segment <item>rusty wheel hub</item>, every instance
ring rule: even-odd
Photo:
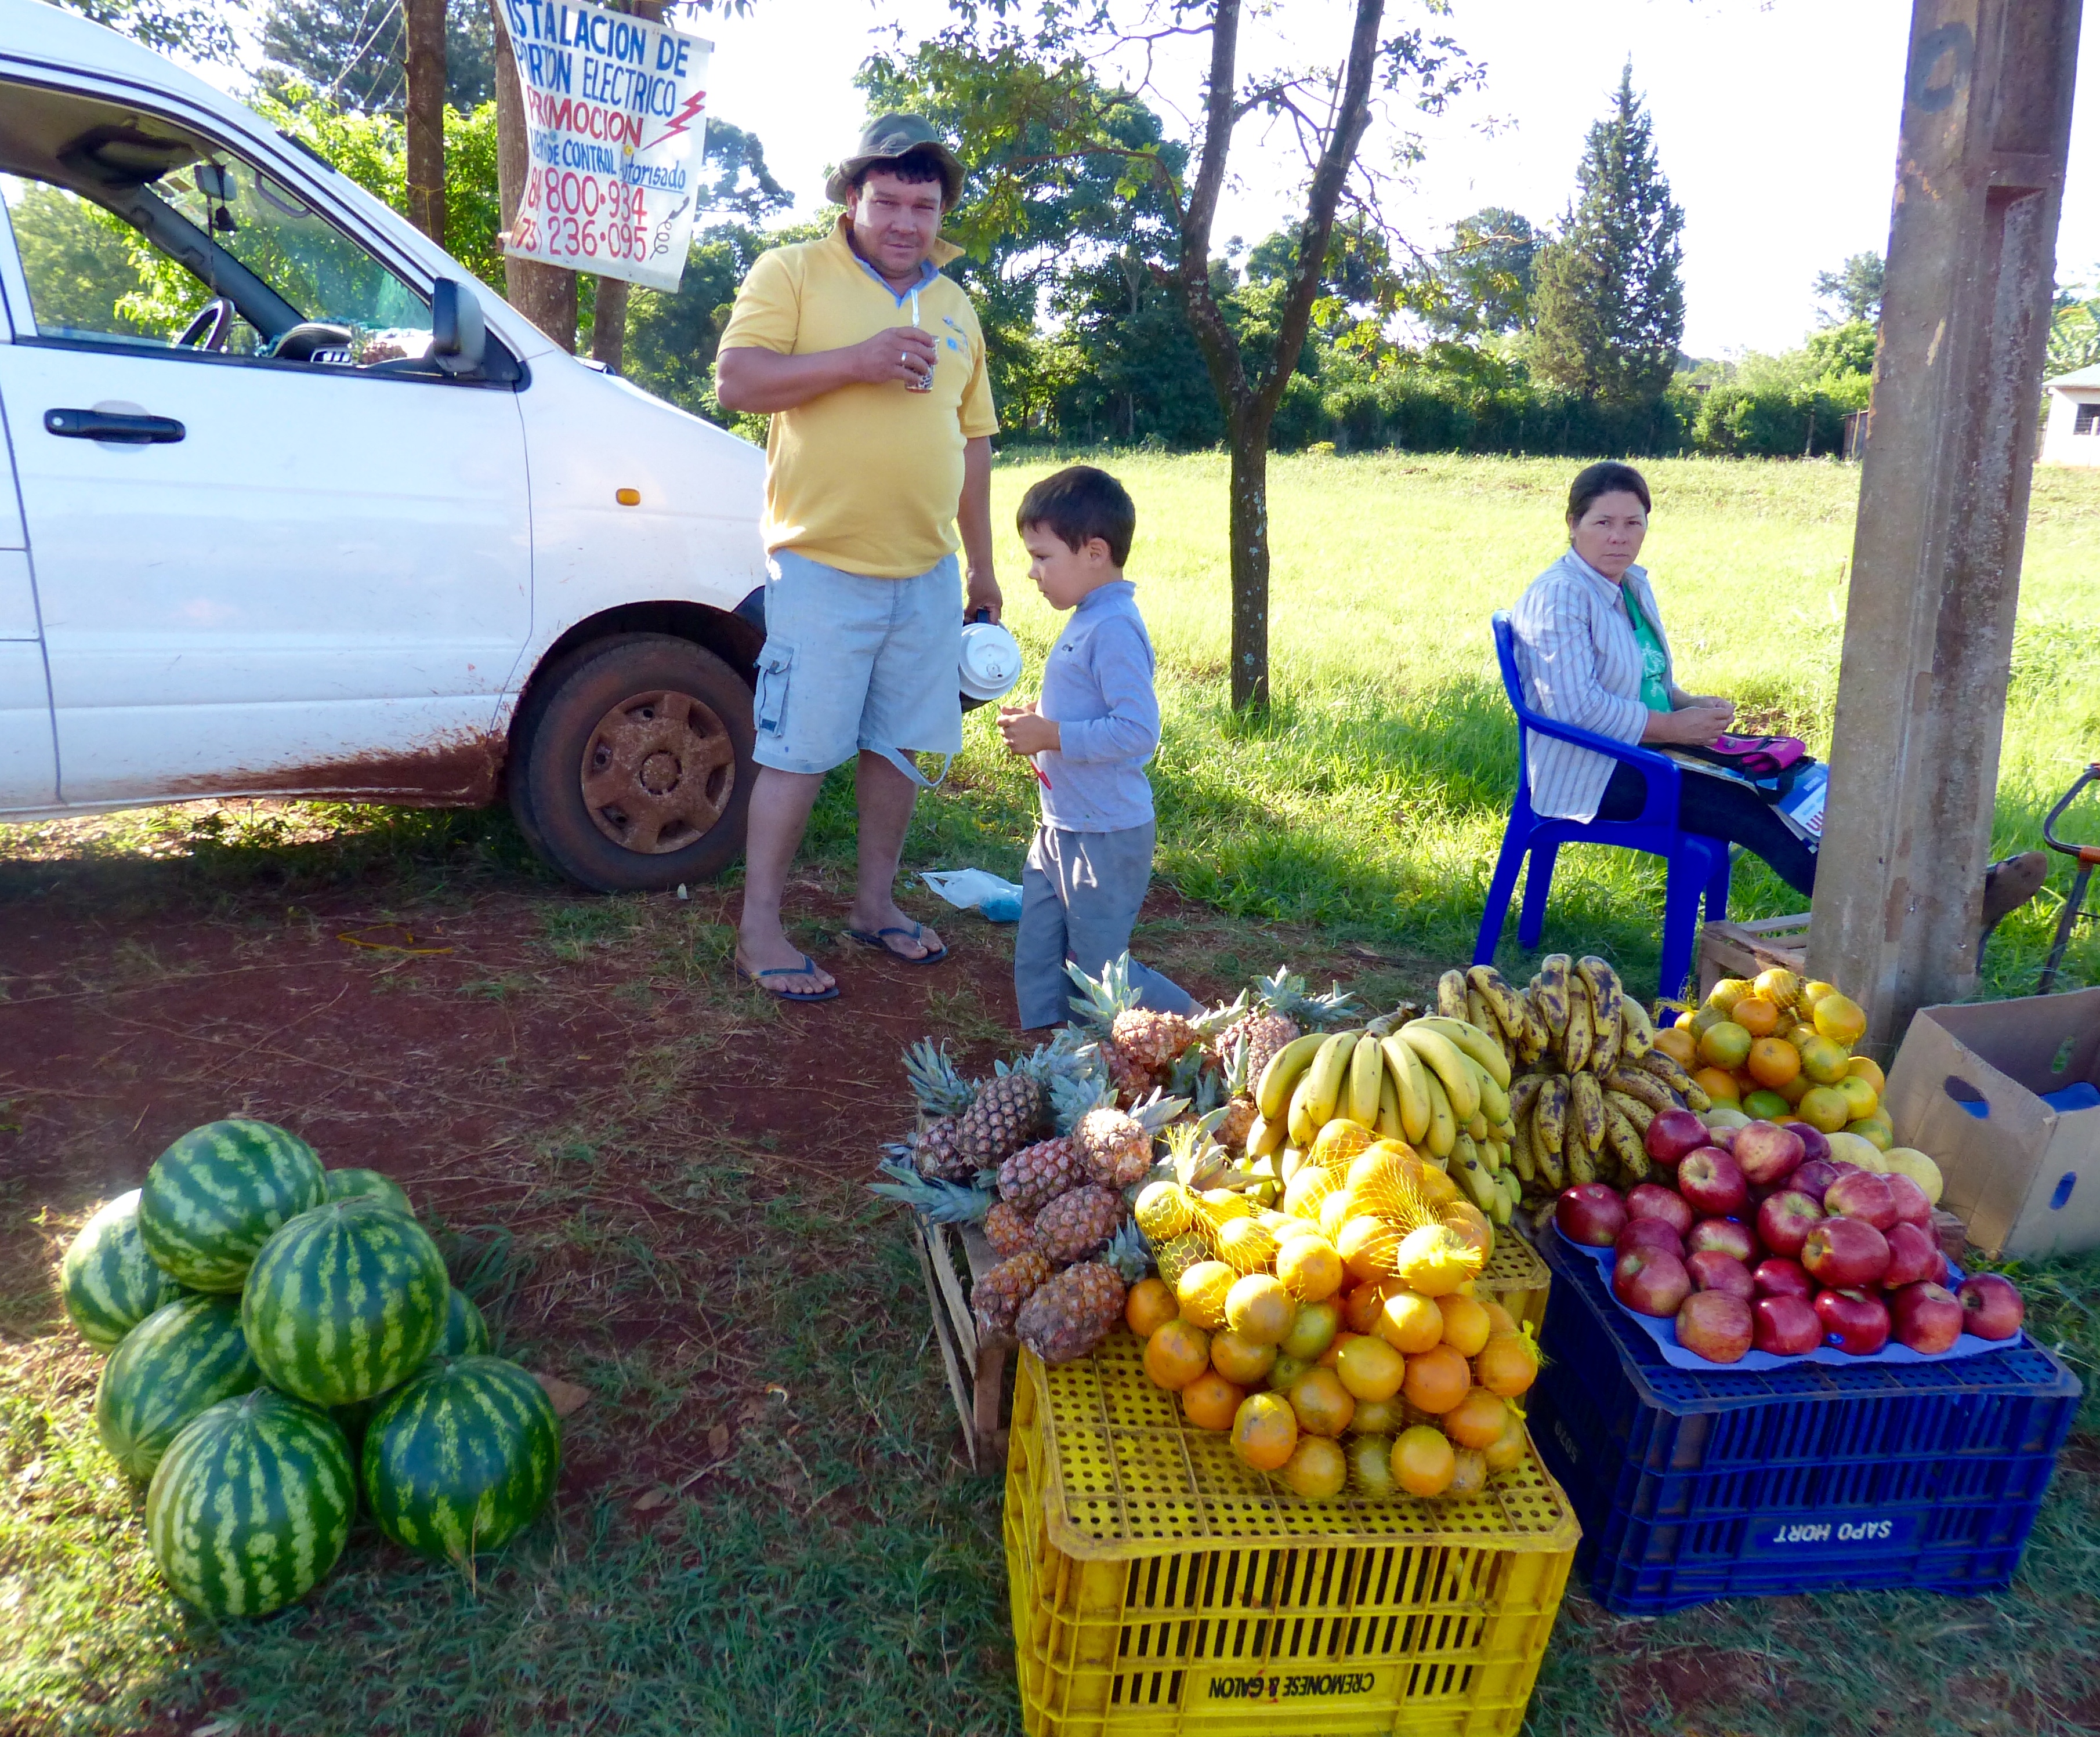
[[[586,741],[580,773],[585,805],[600,831],[624,849],[646,854],[667,854],[695,844],[717,823],[729,804],[735,782],[734,746],[721,720],[700,700],[680,692],[655,691],[631,696],[605,713]]]

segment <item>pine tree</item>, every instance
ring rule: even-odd
[[[1556,237],[1538,258],[1533,309],[1537,327],[1530,359],[1535,373],[1551,383],[1608,405],[1639,406],[1659,399],[1675,368],[1685,318],[1681,280],[1683,210],[1673,201],[1654,147],[1651,118],[1634,92],[1629,59],[1612,113],[1590,127],[1577,174],[1577,196]]]

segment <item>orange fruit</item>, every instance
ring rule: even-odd
[[[1422,1355],[1407,1359],[1402,1391],[1407,1400],[1424,1413],[1440,1415],[1461,1403],[1472,1382],[1467,1360],[1449,1346],[1440,1344]]]
[[[1387,1285],[1378,1282],[1360,1283],[1345,1294],[1342,1311],[1342,1324],[1348,1331],[1360,1333],[1373,1331],[1387,1296]]]
[[[1814,1088],[1815,1082],[1804,1074],[1798,1074],[1795,1077],[1777,1090],[1778,1095],[1790,1106],[1798,1105],[1802,1097],[1810,1090]]]
[[[1280,1479],[1298,1496],[1307,1500],[1327,1500],[1339,1494],[1348,1479],[1348,1460],[1341,1448],[1331,1440],[1312,1435],[1302,1437],[1278,1474]]]
[[[1886,1153],[1893,1148],[1895,1140],[1892,1124],[1885,1114],[1878,1111],[1874,1113],[1848,1122],[1844,1131],[1857,1135],[1866,1140],[1878,1150]]]
[[[1334,1245],[1350,1273],[1361,1281],[1372,1281],[1392,1275],[1394,1254],[1402,1239],[1402,1232],[1383,1219],[1363,1213],[1345,1221]]]
[[[1488,1342],[1493,1327],[1485,1307],[1473,1298],[1455,1294],[1438,1298],[1434,1301],[1442,1319],[1441,1341],[1468,1359],[1479,1354]]]
[[[1133,1334],[1142,1340],[1149,1340],[1156,1329],[1179,1316],[1179,1307],[1171,1290],[1157,1276],[1147,1276],[1132,1287],[1126,1298],[1125,1320]]]
[[[1811,1024],[1802,1022],[1790,1026],[1781,1034],[1798,1050],[1802,1050],[1819,1035]]]
[[[1850,1118],[1849,1109],[1842,1095],[1829,1086],[1816,1086],[1804,1094],[1795,1109],[1798,1118],[1827,1135],[1842,1130]]]
[[[1333,1370],[1317,1367],[1299,1378],[1289,1391],[1288,1398],[1299,1429],[1310,1435],[1330,1437],[1339,1436],[1349,1426],[1357,1403]]]
[[[1725,1016],[1728,1015],[1736,1002],[1754,992],[1754,986],[1749,981],[1739,978],[1723,978],[1718,981],[1705,998],[1704,1007],[1718,1010]]]
[[[1286,1393],[1299,1378],[1315,1366],[1312,1362],[1286,1353],[1277,1356],[1269,1369],[1265,1385],[1273,1391]]]
[[[1513,1409],[1510,1411],[1503,1435],[1483,1453],[1490,1473],[1508,1470],[1523,1463],[1527,1452],[1524,1422]]]
[[[1680,1012],[1669,1029],[1686,1031],[1695,1034],[1699,1029],[1697,1012],[1687,1009]]]
[[[1209,1337],[1185,1318],[1177,1317],[1158,1327],[1146,1341],[1142,1359],[1145,1373],[1156,1386],[1168,1391],[1180,1391],[1204,1373],[1210,1365]]]
[[[1692,1078],[1716,1104],[1739,1104],[1740,1093],[1732,1075],[1714,1066],[1701,1067]]]
[[[1506,1334],[1492,1338],[1475,1360],[1475,1374],[1481,1387],[1503,1398],[1516,1398],[1529,1390],[1536,1380],[1539,1368],[1539,1356],[1534,1342],[1516,1334]]]
[[[1282,1245],[1276,1258],[1276,1275],[1286,1291],[1301,1303],[1317,1303],[1332,1296],[1341,1288],[1346,1276],[1343,1263],[1335,1249],[1322,1237],[1308,1228],[1308,1232],[1290,1237]]]
[[[1751,1076],[1761,1086],[1774,1089],[1783,1087],[1802,1070],[1802,1054],[1784,1038],[1766,1035],[1754,1041],[1745,1065]]]
[[[1875,1115],[1880,1107],[1879,1095],[1873,1084],[1862,1076],[1849,1072],[1830,1087],[1846,1100],[1850,1113],[1849,1119],[1855,1120]]]
[[[1440,1209],[1439,1221],[1462,1241],[1478,1250],[1484,1263],[1492,1253],[1494,1237],[1493,1229],[1485,1214],[1471,1201],[1453,1200]]]
[[[1835,1043],[1847,1047],[1859,1042],[1865,1029],[1866,1016],[1863,1009],[1849,997],[1834,992],[1819,999],[1813,1008],[1812,1021],[1818,1033]]]
[[[1180,1395],[1185,1416],[1192,1425],[1202,1429],[1220,1431],[1232,1428],[1245,1397],[1242,1390],[1214,1370],[1207,1371],[1182,1388]]]
[[[1489,1319],[1491,1336],[1518,1333],[1520,1325],[1503,1305],[1492,1297],[1479,1298]]]
[[[1264,1471],[1276,1470],[1287,1462],[1297,1445],[1299,1430],[1290,1402],[1273,1392],[1252,1395],[1240,1401],[1229,1422],[1232,1446],[1242,1461],[1253,1469]]]
[[[1701,1060],[1718,1069],[1732,1069],[1743,1065],[1753,1042],[1752,1034],[1731,1021],[1723,1021],[1708,1028],[1700,1038],[1699,1053]]]
[[[1288,1332],[1296,1313],[1296,1303],[1274,1276],[1258,1272],[1240,1277],[1229,1290],[1225,1303],[1226,1323],[1232,1331],[1251,1343],[1268,1346],[1278,1344]]]
[[[1361,1335],[1346,1330],[1338,1332],[1330,1342],[1326,1348],[1315,1361],[1317,1365],[1331,1369],[1338,1365],[1341,1352],[1347,1344]]]
[[[1802,1051],[1802,1070],[1815,1084],[1829,1086],[1847,1077],[1849,1056],[1842,1047],[1819,1034],[1803,1046]]]
[[[1451,1484],[1455,1470],[1455,1453],[1450,1442],[1440,1430],[1427,1425],[1417,1425],[1403,1432],[1393,1443],[1389,1461],[1393,1479],[1405,1492],[1422,1498],[1441,1496]]]
[[[1338,1358],[1335,1372],[1343,1387],[1355,1400],[1387,1400],[1400,1390],[1404,1378],[1406,1359],[1383,1338],[1368,1335],[1353,1338]]]
[[[1290,1328],[1279,1347],[1284,1355],[1310,1362],[1323,1352],[1338,1329],[1341,1312],[1334,1303],[1324,1301],[1302,1304]]]
[[[1476,1448],[1459,1448],[1454,1453],[1454,1475],[1444,1494],[1449,1499],[1462,1499],[1480,1495],[1486,1486],[1489,1469],[1483,1453]]]
[[[1776,1030],[1781,1017],[1780,1010],[1775,1003],[1760,995],[1752,994],[1739,999],[1730,1011],[1731,1021],[1749,1033],[1754,1039],[1771,1036]]]
[[[1398,1290],[1384,1298],[1383,1310],[1373,1329],[1379,1337],[1397,1351],[1411,1356],[1428,1351],[1443,1339],[1445,1319],[1436,1301],[1410,1290]]]
[[[1653,1047],[1688,1069],[1695,1064],[1697,1052],[1696,1040],[1690,1032],[1680,1027],[1670,1027],[1657,1033]]]
[[[1458,1404],[1441,1415],[1443,1431],[1459,1446],[1479,1449],[1487,1448],[1501,1435],[1507,1424],[1507,1409],[1503,1398],[1484,1387],[1472,1387]]]
[[[1260,1384],[1278,1358],[1274,1346],[1252,1342],[1230,1329],[1212,1336],[1210,1351],[1211,1366],[1228,1381],[1243,1389]]]
[[[1367,1435],[1390,1436],[1405,1426],[1404,1402],[1396,1396],[1382,1400],[1358,1400],[1351,1422],[1351,1433],[1361,1437]]]
[[[1878,1095],[1885,1096],[1886,1089],[1886,1077],[1881,1067],[1870,1057],[1855,1055],[1847,1059],[1847,1073],[1865,1079]]]
[[[1785,968],[1774,967],[1760,972],[1753,983],[1756,993],[1782,1009],[1789,1009],[1795,1005],[1802,984],[1797,974]]]
[[[1815,1007],[1823,999],[1838,993],[1835,985],[1820,980],[1811,980],[1803,985],[1797,998],[1796,1011],[1803,1020],[1811,1018]]]
[[[1358,1213],[1352,1191],[1344,1185],[1335,1188],[1321,1199],[1316,1220],[1322,1234],[1339,1248],[1343,1227]]]
[[[1176,1290],[1182,1316],[1208,1333],[1224,1327],[1225,1299],[1238,1276],[1234,1269],[1220,1261],[1207,1260],[1193,1263],[1182,1272],[1176,1282]]]
[[[1791,1118],[1791,1107],[1787,1100],[1778,1092],[1764,1087],[1745,1091],[1740,1103],[1743,1113],[1754,1119],[1780,1122]]]
[[[1352,1479],[1363,1495],[1374,1500],[1392,1497],[1394,1488],[1391,1461],[1392,1441],[1383,1435],[1358,1433],[1352,1436],[1347,1453]]]

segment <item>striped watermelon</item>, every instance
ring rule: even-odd
[[[415,1222],[369,1197],[354,1197],[320,1206],[287,1222],[262,1245],[244,1288],[240,1312],[250,1347],[265,1378],[275,1387],[316,1405],[330,1406],[373,1397],[405,1379],[430,1355],[444,1328],[449,1284],[443,1259],[430,1236]]]
[[[423,1367],[429,1369],[433,1360],[487,1354],[490,1342],[486,1324],[477,1307],[461,1292],[455,1289],[449,1293],[445,1321],[438,1344]],[[362,1442],[370,1419],[399,1389],[390,1389],[374,1398],[349,1402],[331,1409],[331,1413],[355,1447]]]
[[[327,1170],[324,1173],[325,1200],[331,1201],[359,1196],[377,1198],[405,1215],[415,1216],[407,1193],[396,1183],[375,1170],[353,1167]]]
[[[126,1474],[142,1479],[150,1476],[174,1437],[198,1414],[215,1404],[255,1388],[262,1378],[243,1334],[238,1303],[231,1298],[192,1294],[163,1307],[128,1334],[104,1366],[96,1399],[95,1419],[104,1444]]]
[[[171,1444],[150,1484],[146,1504],[149,1546],[169,1585],[184,1599],[218,1617],[262,1616],[300,1598],[329,1572],[344,1549],[354,1509],[355,1485],[349,1451],[341,1431],[324,1413],[265,1387],[214,1405],[191,1421]]]
[[[560,1468],[559,1422],[539,1381],[513,1363],[491,1356],[469,1356],[426,1370],[392,1396],[373,1418],[360,1454],[362,1478],[369,1509],[383,1532],[399,1544],[432,1558],[457,1561],[502,1545],[532,1521],[551,1494]]]
[[[89,1343],[105,1351],[114,1347],[133,1326],[182,1294],[181,1287],[148,1256],[137,1227],[139,1191],[135,1189],[108,1203],[90,1219],[68,1246],[61,1267],[61,1290],[65,1307],[76,1328]]]
[[[147,1250],[157,1263],[185,1286],[215,1293],[238,1292],[262,1244],[286,1220],[320,1203],[324,1193],[324,1171],[312,1149],[297,1137],[266,1122],[233,1120],[207,1124],[179,1137],[152,1166],[139,1205],[139,1227]]]

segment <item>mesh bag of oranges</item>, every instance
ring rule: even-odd
[[[1201,1239],[1206,1258],[1174,1263],[1131,1290],[1125,1320],[1144,1345],[1143,1370],[1156,1387],[1176,1394],[1188,1424],[1227,1434],[1239,1459],[1309,1500],[1335,1497],[1352,1488],[1365,1495],[1470,1496],[1526,1458],[1521,1399],[1538,1375],[1537,1342],[1492,1299],[1474,1294],[1494,1234],[1485,1215],[1442,1172],[1402,1141],[1337,1136],[1312,1148],[1332,1161],[1300,1167],[1276,1209],[1212,1219],[1193,1211],[1171,1234]],[[1157,1215],[1140,1197],[1140,1227]]]

